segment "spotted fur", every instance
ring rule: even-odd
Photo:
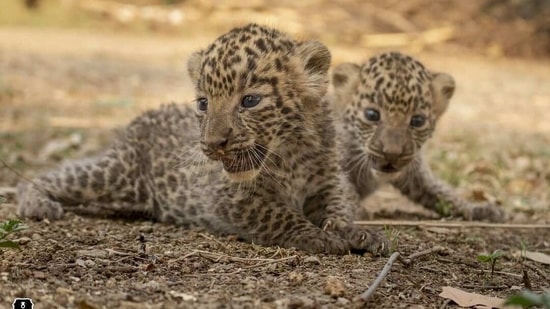
[[[72,165],[37,178],[32,183],[19,185],[19,213],[27,217],[58,219],[63,215],[63,207],[82,204],[90,208],[102,206],[111,209],[124,205],[122,211],[148,213],[156,220],[191,227],[200,227],[216,233],[235,234],[256,244],[294,247],[308,251],[342,254],[354,249],[384,252],[387,246],[383,237],[352,225],[351,216],[355,200],[344,192],[345,178],[336,158],[335,133],[327,102],[322,100],[327,88],[330,53],[323,44],[313,41],[299,42],[276,30],[252,24],[224,34],[205,49],[192,55],[188,63],[189,74],[196,90],[196,107],[172,104],[146,113],[136,119],[127,127],[125,135],[99,158]]]
[[[362,199],[371,194],[383,183],[390,183],[411,200],[437,212],[442,215],[458,216],[470,220],[480,220],[501,221],[505,217],[502,209],[490,203],[471,203],[463,199],[450,187],[433,175],[429,167],[424,161],[420,150],[435,130],[436,122],[446,110],[455,88],[454,79],[448,74],[431,72],[425,68],[423,64],[407,55],[391,52],[373,57],[361,66],[350,63],[342,64],[334,69],[332,80],[335,91],[335,106],[343,107],[341,139],[344,151],[342,165]]]

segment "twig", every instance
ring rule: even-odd
[[[506,285],[497,285],[499,286],[491,285],[477,285],[465,284],[461,286],[464,288],[465,288],[481,290],[504,290],[510,288],[510,286]]]
[[[445,299],[445,300],[440,308],[441,309],[446,309],[448,305],[452,300],[450,299]]]
[[[445,263],[458,264],[462,264],[476,269],[480,266],[474,263],[469,261],[457,260],[450,259],[439,257],[438,256],[437,261],[439,261]]]
[[[357,298],[357,300],[361,300],[365,302],[373,295],[375,291],[382,282],[385,279],[389,272],[392,266],[395,261],[399,256],[399,252],[394,252],[390,257],[386,263],[382,270],[378,276],[368,289]]]
[[[0,187],[0,195],[15,195],[17,193],[17,189],[14,187]]]
[[[225,249],[227,249],[227,245],[223,243],[217,239],[206,234],[202,233],[198,233],[198,235],[211,241],[215,242],[219,245]]]
[[[36,185],[32,180],[26,177],[20,173],[20,172],[13,168],[9,165],[1,158],[0,157],[0,161],[1,165],[16,176],[23,180],[24,180]]]
[[[431,272],[441,274],[448,274],[447,272],[437,269],[424,266],[423,266],[421,267],[420,268],[420,269]]]
[[[375,220],[371,221],[355,221],[355,225],[378,226],[408,226],[417,227],[421,226],[430,227],[464,228],[486,228],[525,229],[550,229],[550,224],[524,224],[502,223],[471,222],[466,222],[456,221],[452,222],[432,221],[406,221],[384,220]]]
[[[298,258],[298,255],[293,255],[288,257],[277,259],[276,259],[269,261],[262,262],[257,264],[244,267],[242,268],[245,269],[249,269],[263,266],[275,263],[282,262]]]
[[[168,261],[169,263],[173,263],[187,258],[193,256],[197,255],[201,257],[206,258],[214,262],[218,262],[224,259],[228,261],[237,263],[241,263],[260,262],[256,264],[244,267],[244,269],[253,268],[288,260],[298,258],[298,256],[294,255],[278,259],[266,258],[244,258],[226,255],[207,251],[199,250],[195,250],[181,257]]]
[[[398,259],[402,262],[402,263],[406,265],[410,265],[413,261],[414,259],[434,253],[440,253],[445,251],[447,249],[442,246],[437,245],[433,247],[432,248],[417,252],[412,254],[407,257]]]
[[[112,255],[127,256],[133,256],[136,254],[130,253],[129,253],[118,251],[111,249],[103,249],[109,253],[114,254]]]
[[[479,266],[473,263],[468,261],[454,260],[438,257],[437,260],[444,263],[448,263],[461,264],[468,266],[476,270],[480,267]],[[496,274],[509,276],[517,278],[522,278],[522,275],[500,271],[495,271],[492,273]],[[491,273],[491,270],[479,270],[479,272],[487,273]]]

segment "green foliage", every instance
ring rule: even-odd
[[[483,263],[490,263],[491,265],[491,276],[493,276],[495,266],[499,259],[503,256],[503,252],[500,250],[496,250],[489,254],[481,254],[477,256],[477,260]]]
[[[550,309],[550,291],[546,291],[545,293],[541,294],[537,294],[527,290],[525,290],[518,294],[512,295],[506,299],[505,305],[517,305],[521,306],[525,308],[533,306],[539,306],[548,309]]]
[[[6,239],[8,235],[18,232],[27,228],[28,227],[18,220],[8,220],[0,224],[0,248],[15,248],[19,249],[19,245],[11,240]]]
[[[399,240],[399,236],[401,231],[394,228],[389,227],[385,226],[384,228],[384,232],[386,237],[390,242],[390,246],[389,251],[390,254],[396,251],[397,251]]]
[[[437,213],[444,217],[450,216],[452,207],[453,206],[449,203],[444,201],[438,200],[435,205],[435,209]]]

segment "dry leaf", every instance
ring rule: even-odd
[[[441,289],[443,289],[439,296],[450,299],[460,306],[463,307],[473,307],[475,306],[481,308],[487,307],[488,308],[504,308],[503,304],[504,300],[499,298],[486,296],[474,293],[467,292],[451,287],[446,286]]]
[[[539,263],[550,265],[550,256],[539,252],[525,251],[525,256],[526,258]]]

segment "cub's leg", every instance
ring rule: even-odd
[[[485,220],[495,222],[502,222],[505,218],[505,214],[503,210],[493,203],[475,203],[467,201],[459,196],[454,189],[441,180],[435,177],[428,166],[423,162],[418,160],[410,163],[411,165],[398,180],[393,183],[403,194],[413,201],[437,212],[443,216],[458,216],[468,220]]]
[[[349,243],[336,235],[323,230],[307,219],[304,215],[293,208],[284,201],[274,199],[272,195],[256,195],[252,197],[245,197],[238,200],[220,200],[216,202],[216,216],[230,226],[229,233],[236,233],[241,237],[251,242],[265,246],[276,245],[284,247],[293,247],[313,253],[344,254],[350,250]],[[230,203],[232,207],[225,207]]]
[[[309,220],[324,230],[334,234],[346,240],[349,244],[351,249],[358,250],[364,250],[376,254],[386,255],[390,247],[386,238],[379,232],[365,227],[361,227],[353,224],[354,212],[359,203],[359,199],[356,193],[345,179],[331,179],[330,183],[324,186],[322,191],[316,194],[305,202],[304,212]]]
[[[145,202],[149,195],[144,179],[140,178],[138,169],[131,162],[135,160],[135,151],[126,145],[112,147],[103,155],[95,159],[88,159],[81,162],[67,165],[59,169],[33,179],[31,183],[19,183],[18,188],[18,212],[20,216],[38,219],[60,219],[63,214],[63,206],[76,206],[82,204],[96,204],[109,205],[116,201],[123,203],[134,205]]]

